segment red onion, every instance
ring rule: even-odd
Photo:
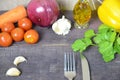
[[[55,1],[57,0],[31,0],[28,5],[27,8],[28,17],[32,20],[32,22],[42,27],[48,27],[53,24],[53,21],[54,23],[57,19],[59,15],[59,7],[57,2]]]

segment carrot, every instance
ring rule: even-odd
[[[10,22],[14,23],[23,18],[27,16],[27,12],[24,6],[22,5],[20,5],[16,7],[0,15],[0,25],[1,27],[4,23],[8,22]]]

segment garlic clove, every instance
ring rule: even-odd
[[[15,58],[13,64],[17,66],[19,64],[22,62],[27,61],[27,59],[26,58],[22,56],[19,56]]]
[[[61,35],[63,33],[62,29],[61,29],[57,26],[60,24],[56,22],[55,24],[54,22],[52,29],[53,27],[53,30],[56,34]]]
[[[61,19],[59,19],[55,22],[53,23],[52,28],[55,33],[59,35],[65,35],[69,33],[71,26],[71,21],[65,18],[64,14]]]
[[[21,74],[20,70],[14,67],[10,68],[9,68],[6,73],[6,76],[19,76]]]

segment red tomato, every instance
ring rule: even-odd
[[[15,27],[13,23],[9,22],[2,25],[4,26],[1,27],[1,31],[10,33]]]
[[[28,18],[22,18],[24,19],[20,19],[18,22],[18,27],[19,27],[25,30],[26,31],[32,28],[32,23],[30,19]]]
[[[24,30],[20,28],[16,28],[11,31],[11,35],[14,41],[18,42],[23,40],[24,38]]]
[[[39,38],[39,35],[37,31],[32,29],[31,29],[27,31],[26,32],[24,35],[24,39],[26,43],[33,44],[37,42],[38,42]]]
[[[12,38],[9,33],[5,32],[1,32],[3,33],[0,33],[0,46],[7,47],[11,45],[13,40],[12,39]]]

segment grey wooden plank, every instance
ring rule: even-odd
[[[34,26],[34,30],[35,28],[39,33],[41,36],[41,38],[37,44],[31,44],[33,45],[27,44],[23,41],[21,42],[17,42],[13,43],[13,45],[9,47],[0,47],[0,80],[68,80],[64,77],[63,70],[63,56],[64,52],[72,52],[71,45],[75,39],[83,37],[84,31],[86,30],[82,30],[76,29],[73,27],[68,35],[64,36],[59,36],[54,33],[51,28],[42,28],[38,26]],[[97,49],[97,47],[89,47],[84,53],[84,54],[87,58],[89,62],[91,73],[91,80],[119,80],[120,78],[120,66],[119,68],[120,62],[120,57],[118,54],[115,60],[109,63],[105,63],[102,59],[102,58]],[[17,67],[12,63],[15,57],[20,55],[25,56],[27,59],[28,60],[26,64],[26,62],[24,62],[18,65],[18,67],[22,72],[22,74],[18,77],[9,77],[5,76],[5,72],[6,72],[8,68],[13,67]],[[77,66],[76,64],[77,70],[77,77],[74,79],[77,80],[82,80],[81,66],[80,62],[79,53],[76,53],[76,60]],[[97,16],[93,16],[90,22],[90,24],[89,29],[93,29],[97,31],[98,26],[101,24]],[[74,21],[72,17],[72,13],[71,11],[67,11],[63,13],[65,14],[67,18],[71,20],[73,24]]]

